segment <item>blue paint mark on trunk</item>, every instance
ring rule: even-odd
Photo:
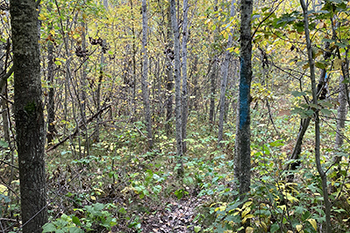
[[[239,121],[239,126],[241,130],[245,124],[246,124],[248,120],[249,110],[249,86],[248,81],[246,75],[247,77],[246,67],[244,59],[241,56],[240,61],[241,59],[240,85],[239,98],[240,102]]]

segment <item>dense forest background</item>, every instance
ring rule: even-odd
[[[32,3],[39,20],[36,26],[40,50],[40,70],[46,138],[36,138],[45,144],[45,170],[46,204],[25,221],[21,220],[20,166],[19,138],[16,108],[16,71],[12,40],[16,30],[11,29],[10,2],[0,1],[0,78],[1,96],[0,187],[0,232],[24,232],[28,222],[34,221],[37,212],[48,212],[48,222],[37,232],[294,232],[350,232],[349,137],[347,110],[349,103],[349,62],[350,2],[343,0],[299,0],[250,1],[190,0],[179,1],[149,0],[78,0],[74,1],[52,0],[41,0]],[[250,14],[246,4],[252,4],[253,10]]]

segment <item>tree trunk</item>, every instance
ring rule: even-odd
[[[322,181],[323,198],[325,203],[326,231],[327,233],[331,233],[332,231],[330,217],[330,207],[331,209],[330,202],[328,196],[327,180],[327,176],[323,169],[321,165],[320,156],[320,133],[319,116],[319,112],[317,109],[314,113],[315,121],[315,158],[317,169]],[[312,87],[313,102],[314,106],[318,106],[318,100],[316,84],[315,77],[315,63],[313,58],[313,54],[310,37],[309,33],[308,10],[304,0],[300,0],[301,5],[303,10],[304,22],[305,37],[307,46],[308,58],[310,69],[310,75]]]
[[[338,150],[342,147],[344,134],[343,133],[345,126],[345,122],[347,111],[347,106],[346,108],[347,103],[346,94],[346,86],[344,82],[344,76],[341,75],[339,78],[339,85],[340,91],[338,96],[338,100],[339,104],[337,111],[337,123],[336,136],[335,149]],[[337,164],[339,164],[341,160],[341,156],[335,156],[333,161]]]
[[[186,151],[186,143],[185,138],[186,140],[187,126],[188,108],[187,77],[187,49],[188,31],[187,26],[188,28],[188,0],[184,0],[183,3],[183,26],[182,53],[182,131],[183,149],[183,153],[187,152]]]
[[[3,97],[1,101],[2,109],[3,129],[4,134],[4,138],[7,143],[11,147],[10,133],[9,114],[8,98],[7,85],[7,77],[4,81],[4,83],[3,87],[0,87],[2,91],[1,92],[4,98]],[[7,39],[5,65],[4,63],[2,59],[1,59],[0,60],[0,74],[6,74],[7,66],[7,62],[10,55],[10,43]],[[0,58],[1,58],[5,55],[4,54],[2,49],[0,46]]]
[[[197,69],[198,61],[198,55],[195,55],[192,71],[193,71],[192,82],[193,86],[192,93],[190,100],[190,111],[194,108],[195,111],[198,111],[198,99],[199,97],[197,95],[199,87],[198,86],[198,73],[197,75],[198,67]]]
[[[48,68],[47,78],[49,85],[48,101],[47,106],[47,120],[48,128],[47,141],[49,145],[53,140],[54,136],[56,132],[55,125],[54,126],[55,117],[54,94],[55,96],[53,84],[54,86],[54,73],[53,42],[49,40],[48,41],[48,65],[47,70]],[[50,24],[49,29],[50,31],[52,28],[52,24]]]
[[[23,0],[11,0],[11,20],[13,47],[14,65],[14,107],[16,126],[18,159],[20,178],[21,206],[21,210],[23,233],[42,232],[42,227],[47,221],[45,171],[44,151],[45,137],[44,121],[40,71],[40,59],[38,31],[38,14],[35,5],[35,1]]]
[[[167,136],[170,136],[172,133],[172,128],[173,106],[173,93],[172,93],[174,86],[174,81],[173,72],[172,61],[174,58],[172,34],[171,17],[170,9],[170,5],[169,4],[167,15],[168,20],[167,31],[167,47],[165,51],[166,59],[166,66],[167,78],[166,87],[167,91],[166,96],[167,96],[166,105],[166,119],[165,128]]]
[[[142,75],[142,91],[144,107],[146,124],[147,129],[148,145],[149,149],[152,149],[153,145],[152,132],[152,122],[150,108],[148,81],[148,64],[147,43],[147,35],[148,27],[147,22],[148,24],[147,11],[147,4],[146,0],[142,0],[142,29],[143,33],[142,42],[143,66]]]
[[[250,153],[250,91],[252,76],[252,72],[251,59],[252,55],[251,32],[251,17],[253,6],[253,0],[241,0],[241,16],[240,39],[241,48],[240,51],[240,66],[241,68],[240,73],[239,96],[239,105],[238,109],[236,138],[235,157],[235,176],[239,184],[239,192],[242,197],[250,190],[250,177],[251,175],[250,170],[251,166]]]
[[[87,65],[86,59],[84,56],[82,59],[83,63],[84,62],[81,73],[81,86],[80,97],[81,95],[80,106],[81,116],[84,127],[82,129],[85,133],[85,144],[84,151],[83,155],[88,154],[89,154],[89,138],[86,120],[86,103],[87,101],[86,96],[87,84],[86,80],[87,76],[87,71],[86,73]],[[82,51],[87,51],[86,40],[87,24],[84,22],[82,22],[81,25],[83,27],[83,31],[81,36],[82,38]]]
[[[174,43],[175,65],[174,71],[175,79],[175,102],[176,132],[176,139],[177,151],[178,163],[177,167],[178,177],[182,177],[184,172],[182,159],[183,153],[182,127],[182,116],[181,112],[182,108],[181,87],[180,62],[180,52],[179,31],[178,24],[176,16],[176,5],[175,0],[171,0],[170,3],[171,18],[174,37]]]
[[[105,63],[105,59],[104,55],[105,51],[104,52],[103,46],[101,46],[101,50],[100,67],[100,73],[97,87],[96,94],[96,111],[99,112],[101,107],[101,87],[104,74],[103,67],[104,69]],[[96,123],[95,128],[93,135],[93,141],[95,142],[99,142],[100,140],[100,131],[101,115],[98,115],[96,119]],[[104,39],[102,43],[103,44],[105,44],[106,43]]]
[[[220,99],[220,109],[219,124],[218,141],[219,146],[221,144],[220,143],[223,138],[223,128],[225,112],[226,91],[228,71],[231,58],[231,54],[229,50],[225,50],[225,59],[222,68],[221,90]],[[227,48],[228,49],[232,47],[233,40],[232,33],[233,35],[233,31],[231,28],[230,34],[228,39]],[[234,17],[235,13],[234,9],[235,5],[235,0],[232,0],[231,4],[230,17]]]

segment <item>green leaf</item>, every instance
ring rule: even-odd
[[[126,214],[126,212],[125,207],[124,209],[123,207],[119,209],[119,213]]]
[[[57,230],[56,226],[52,223],[46,223],[43,227],[43,231],[42,231],[43,233],[50,232],[55,232]]]
[[[69,229],[69,233],[84,233],[84,230],[81,229],[77,227],[74,227]]]
[[[319,110],[325,115],[328,116],[332,115],[332,112],[328,109],[323,109]]]
[[[292,90],[292,95],[296,97],[298,97],[306,95],[306,93],[305,92],[293,91]]]
[[[5,141],[0,140],[0,147],[7,148],[9,146],[7,142]]]
[[[74,223],[79,226],[81,226],[81,223],[78,217],[74,216],[72,218],[73,223]]]
[[[317,68],[324,69],[326,68],[325,64],[324,64],[320,62],[316,62],[315,65]]]
[[[279,230],[280,227],[279,226],[277,223],[273,223],[275,224],[271,225],[270,232],[273,233]]]
[[[198,233],[201,229],[201,227],[199,226],[194,226],[194,229],[195,233]]]

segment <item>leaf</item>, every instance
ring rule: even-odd
[[[317,231],[317,224],[315,219],[308,219],[307,221],[311,224],[316,231]]]
[[[74,216],[72,216],[72,222],[79,226],[81,226],[81,223],[78,217]]]
[[[243,218],[252,210],[250,209],[252,208],[248,207],[245,209],[244,210],[242,213],[242,218]]]
[[[247,233],[253,233],[254,231],[255,230],[251,227],[247,227],[245,231]]]
[[[325,64],[324,64],[320,62],[316,62],[315,65],[317,68],[324,69],[326,68]]]
[[[293,91],[292,90],[292,95],[296,97],[298,97],[306,95],[306,93],[305,92]]]
[[[296,228],[297,232],[300,232],[302,230],[303,226],[301,225],[297,225]]]
[[[71,233],[84,233],[84,230],[81,229],[76,227],[72,227],[74,228],[70,228],[69,231]]]
[[[43,231],[42,231],[43,233],[50,232],[55,232],[57,230],[56,226],[52,223],[46,223],[43,227]]]
[[[341,59],[337,58],[334,60],[334,69],[336,70],[340,70],[341,68],[342,63],[343,61]]]
[[[243,209],[250,206],[252,203],[252,201],[247,201],[249,202],[244,203],[243,208],[242,206]]]
[[[333,113],[328,109],[321,109],[320,111],[326,116],[329,116]]]
[[[0,140],[0,147],[7,148],[9,146],[7,142],[5,141]]]
[[[307,63],[301,67],[305,70],[308,68],[309,68],[309,63]]]
[[[5,192],[7,189],[7,187],[1,184],[0,185],[0,192],[1,194],[5,193]]]
[[[300,201],[299,200],[291,195],[292,194],[288,193],[286,195],[286,199],[292,203],[295,201],[296,202]]]
[[[271,225],[270,232],[272,233],[277,232],[280,228],[278,224],[279,223],[273,223],[275,224]]]

